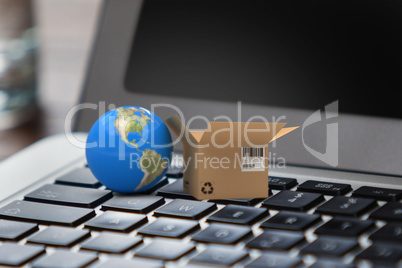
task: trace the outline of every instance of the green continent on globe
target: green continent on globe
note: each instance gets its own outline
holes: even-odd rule
[[[160,175],[161,175],[167,165],[167,161],[163,160],[160,154],[159,155],[155,150],[145,149],[139,161],[141,169],[144,173],[144,175],[141,181],[135,190],[137,190],[144,186],[153,181]]]
[[[118,114],[114,122],[115,127],[119,133],[123,141],[133,146],[138,150],[138,146],[135,139],[129,141],[128,138],[129,133],[138,133],[141,137],[141,133],[145,126],[151,122],[151,118],[142,110],[131,107],[129,108],[118,107],[117,110]],[[140,115],[135,114],[138,111]]]

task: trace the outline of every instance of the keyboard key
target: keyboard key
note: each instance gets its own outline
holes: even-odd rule
[[[117,259],[109,259],[102,263],[94,267],[99,268],[117,268],[115,267],[124,268],[138,267],[143,268],[160,268],[164,267],[163,262],[164,261],[141,258],[136,258],[128,260],[128,259],[120,259],[115,258]]]
[[[331,237],[320,237],[313,242],[302,249],[301,252],[304,254],[322,255],[327,256],[342,256],[359,245],[355,239],[350,239]]]
[[[216,204],[207,202],[196,201],[176,199],[169,203],[158,209],[154,212],[154,216],[178,217],[182,218],[193,219],[199,219],[207,215],[217,209]]]
[[[312,208],[325,200],[323,195],[314,193],[307,193],[294,191],[284,190],[266,200],[261,205],[270,209],[283,210],[306,211]]]
[[[397,201],[401,199],[402,197],[402,190],[393,189],[381,188],[375,187],[363,186],[353,192],[352,196],[357,197],[370,198],[378,200],[389,201]]]
[[[264,250],[288,250],[303,241],[304,241],[304,237],[303,233],[295,232],[290,232],[274,230],[267,230],[260,235],[250,241],[246,245],[247,247],[259,249]]]
[[[356,267],[353,263],[347,264],[346,264],[341,260],[343,259],[335,259],[333,260],[319,260],[315,262],[312,266],[309,266],[309,268],[356,268]]]
[[[93,219],[85,224],[85,227],[96,230],[107,230],[125,232],[129,232],[140,226],[144,224],[149,221],[145,215],[134,214],[121,212],[107,211]]]
[[[166,198],[170,198],[175,199],[177,198],[184,199],[196,200],[193,196],[183,190],[183,179],[179,179],[174,182],[165,186],[159,190],[158,190],[157,194],[158,196],[162,196]]]
[[[247,251],[228,248],[224,247],[214,246],[208,246],[207,249],[190,259],[190,263],[203,264],[211,265],[216,266],[231,266],[248,256]]]
[[[351,185],[347,184],[335,183],[324,182],[320,181],[309,180],[305,182],[298,186],[297,191],[316,193],[320,193],[320,194],[337,196],[346,194],[352,190]]]
[[[333,215],[350,216],[355,217],[360,216],[365,213],[377,206],[376,200],[372,199],[361,198],[351,197],[346,197],[340,196],[342,197],[335,197],[317,208],[316,212]]]
[[[140,234],[154,236],[159,236],[177,238],[181,238],[191,233],[200,228],[198,222],[196,221],[184,220],[178,219],[162,218],[158,218],[157,220],[142,228],[138,231]]]
[[[359,254],[355,258],[358,260],[365,260],[372,261],[374,264],[389,265],[388,267],[396,267],[396,263],[402,259],[402,248],[400,245],[388,243],[376,243],[371,246]]]
[[[371,217],[377,219],[391,221],[402,221],[402,203],[394,202],[389,202],[371,214]]]
[[[123,253],[141,243],[142,239],[136,235],[135,237],[121,234],[114,234],[101,232],[98,236],[88,241],[81,245],[81,249],[97,251],[101,252],[114,253]]]
[[[311,215],[303,213],[295,212],[280,211],[280,212],[271,218],[261,224],[261,227],[266,228],[272,228],[290,230],[295,230],[300,231],[306,229],[314,224],[318,223],[321,219],[320,215],[316,214]]]
[[[95,211],[91,209],[54,205],[34,202],[22,201],[14,201],[9,204],[1,208],[0,209],[0,218],[26,221],[35,222],[43,224],[54,224],[61,225],[76,226],[95,216]]]
[[[384,226],[370,236],[370,239],[376,242],[385,241],[400,243],[402,243],[402,223],[388,223],[388,224]]]
[[[139,250],[135,253],[135,257],[136,256],[159,259],[166,260],[175,260],[190,252],[195,248],[193,243],[184,242],[171,240],[172,241],[168,241],[155,239],[149,244]]]
[[[39,259],[33,263],[33,268],[52,268],[57,267],[59,268],[84,267],[88,265],[97,260],[97,256],[95,254],[76,252],[58,250],[54,252]]]
[[[33,223],[18,222],[14,221],[4,220],[0,220],[0,239],[17,241],[39,230],[38,225]]]
[[[208,221],[222,222],[227,223],[241,224],[250,225],[263,218],[269,215],[267,209],[234,205],[228,205],[216,212],[207,218]]]
[[[87,230],[80,230],[72,228],[65,227],[49,226],[49,227],[36,234],[28,239],[28,242],[55,246],[59,246],[70,247],[81,241],[86,238],[90,237],[90,232]]]
[[[290,178],[283,178],[273,177],[269,177],[269,188],[275,190],[289,190],[293,188],[298,185],[298,183],[296,179]]]
[[[230,204],[246,206],[254,206],[263,201],[265,199],[261,198],[251,198],[249,199],[233,199],[215,200],[211,200],[209,201],[214,202],[220,204]],[[272,194],[271,190],[269,195],[273,195]]]
[[[21,245],[14,243],[3,243],[0,247],[0,265],[20,266],[29,261],[46,252],[43,246],[26,245]]]
[[[92,189],[62,185],[52,184],[47,184],[27,194],[24,198],[25,200],[52,204],[73,206],[84,207],[89,207],[93,208],[104,202],[114,196],[111,191],[105,190]]]
[[[321,235],[329,235],[340,236],[355,237],[360,235],[369,229],[374,227],[374,222],[371,220],[360,220],[352,218],[335,217],[331,220],[315,230],[315,233]]]
[[[147,195],[115,195],[114,197],[103,204],[101,209],[105,211],[108,210],[139,213],[145,214],[150,212],[165,203],[164,198],[155,196]]]
[[[251,229],[248,227],[224,224],[212,223],[205,229],[198,233],[192,237],[193,240],[201,242],[206,242],[226,244],[233,244],[238,242],[244,238],[251,234]]]
[[[76,186],[82,187],[97,188],[98,188],[103,185],[98,181],[92,173],[89,168],[81,168],[72,171],[61,177],[55,180],[55,184],[60,184]]]
[[[286,254],[276,253],[271,252],[273,253],[264,252],[263,254],[256,259],[249,263],[246,267],[247,268],[270,268],[270,267],[274,268],[281,267],[281,268],[294,267],[298,266],[301,262],[301,259],[298,257],[291,257]]]

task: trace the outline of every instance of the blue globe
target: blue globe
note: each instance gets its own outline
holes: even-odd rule
[[[162,179],[171,160],[172,148],[172,140],[168,129],[162,120],[157,116],[144,108],[132,106],[125,106],[109,111],[98,119],[92,127],[88,135],[86,146],[86,156],[89,167],[96,178],[104,185],[111,190],[122,193],[136,193],[146,191],[151,188]]]

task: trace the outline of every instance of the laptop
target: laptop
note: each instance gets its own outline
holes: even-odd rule
[[[2,183],[0,194],[0,265],[30,267],[356,267],[402,267],[402,160],[401,59],[402,7],[398,1],[300,1],[150,0],[144,1],[120,0],[104,2],[80,103],[71,110],[66,119],[66,133],[48,137],[12,156],[0,164]],[[98,117],[111,109],[126,105],[142,106],[165,119],[181,111],[190,129],[204,129],[208,120],[225,117],[237,122],[266,118],[270,121],[283,121],[300,128],[270,146],[269,199],[196,200],[183,190],[181,161],[173,162],[164,178],[153,189],[139,195],[123,195],[111,192],[98,182],[87,166],[84,151],[86,134]],[[177,143],[173,159],[180,159],[182,147]]]

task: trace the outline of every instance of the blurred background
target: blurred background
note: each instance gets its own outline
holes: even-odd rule
[[[64,117],[78,101],[92,42],[96,29],[96,24],[102,1],[98,0],[0,0],[0,161],[38,140],[49,135],[64,132]],[[29,52],[22,55],[14,50],[10,52],[10,47],[22,47]],[[37,110],[33,106],[30,97],[35,88]],[[14,106],[10,107],[12,93]],[[22,104],[26,107],[15,107]],[[19,94],[25,90],[25,95]],[[21,72],[25,75],[21,79]]]

